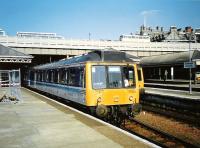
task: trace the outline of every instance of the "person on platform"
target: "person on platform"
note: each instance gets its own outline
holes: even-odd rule
[[[163,77],[164,81],[165,83],[167,79],[167,75],[168,73],[166,69],[164,73],[164,79]]]

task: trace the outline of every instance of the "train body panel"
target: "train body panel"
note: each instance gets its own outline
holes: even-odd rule
[[[85,96],[86,98],[86,92],[85,88],[80,88],[67,86],[65,85],[55,84],[43,82],[30,81],[30,83],[29,87],[45,92],[62,98],[68,100],[84,105],[86,105],[86,101]]]

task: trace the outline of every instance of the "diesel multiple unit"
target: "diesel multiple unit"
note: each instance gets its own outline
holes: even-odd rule
[[[114,119],[118,118],[122,115],[130,115],[132,116],[136,114],[140,111],[141,107],[139,103],[140,90],[139,81],[140,79],[140,84],[143,80],[142,71],[138,69],[137,64],[134,59],[129,55],[123,52],[111,51],[94,51],[84,55],[78,56],[68,59],[61,60],[57,62],[36,66],[30,69],[26,77],[26,84],[30,87],[77,103],[82,105],[86,107],[90,110],[92,114],[96,114],[100,117]]]

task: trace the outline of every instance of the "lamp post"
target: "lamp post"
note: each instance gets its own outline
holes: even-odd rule
[[[91,33],[89,31],[89,41],[91,37]]]
[[[192,94],[192,90],[191,77],[191,66],[189,69],[189,94]],[[189,61],[191,64],[191,35],[192,35],[190,31],[189,36]]]

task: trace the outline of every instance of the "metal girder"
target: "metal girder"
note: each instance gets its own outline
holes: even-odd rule
[[[3,63],[31,63],[32,59],[18,58],[1,58],[0,56],[0,62]]]

